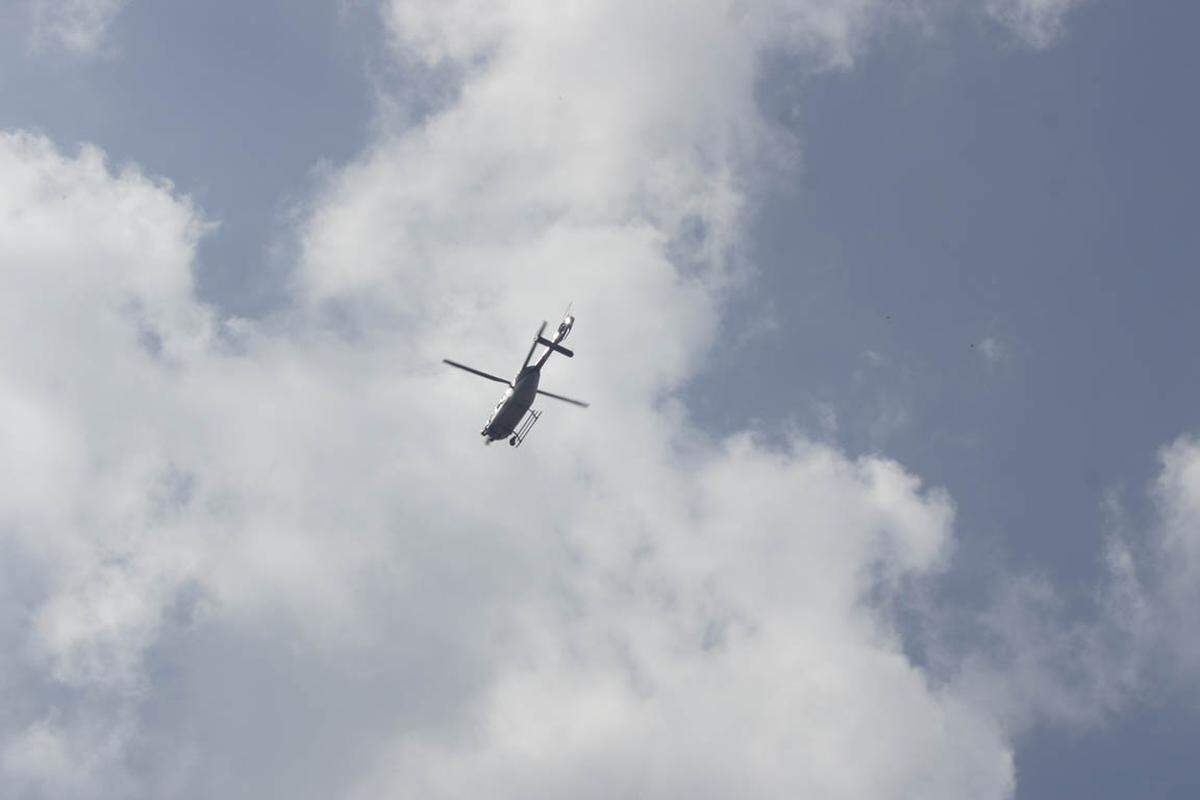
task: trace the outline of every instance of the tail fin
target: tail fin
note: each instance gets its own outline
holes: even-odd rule
[[[551,350],[562,354],[568,357],[573,357],[574,353],[569,349],[553,341],[547,339],[539,335],[537,339],[537,342],[547,347]]]

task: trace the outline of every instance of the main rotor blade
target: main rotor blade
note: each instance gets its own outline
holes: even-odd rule
[[[538,394],[546,396],[578,406],[585,408],[589,407],[588,403],[578,400],[563,396],[539,389],[536,394]]]
[[[527,367],[532,356],[547,325],[547,321],[542,321],[540,328],[535,336],[521,369],[523,370]]]
[[[510,386],[512,384],[507,380],[448,359],[443,359],[443,363],[469,372],[481,377]]]

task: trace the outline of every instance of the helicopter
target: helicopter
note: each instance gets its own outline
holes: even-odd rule
[[[511,446],[518,448],[543,413],[531,408],[536,395],[548,397],[587,409],[589,403],[538,389],[542,369],[554,352],[573,359],[575,353],[560,344],[571,331],[575,320],[568,309],[559,324],[553,341],[544,337],[547,322],[543,321],[534,338],[523,364],[515,378],[511,381],[449,359],[442,359],[444,363],[492,381],[505,384],[508,388],[494,409],[480,432],[485,445],[507,437]],[[539,344],[547,349],[535,363],[530,363]]]

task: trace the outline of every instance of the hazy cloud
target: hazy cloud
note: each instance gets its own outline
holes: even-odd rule
[[[1006,342],[995,336],[988,336],[979,342],[977,349],[982,357],[989,366],[998,366],[1007,362],[1012,359],[1012,349]]]
[[[33,37],[35,45],[53,44],[80,54],[93,54],[103,47],[104,38],[110,24],[130,0],[32,0]]]
[[[1164,646],[1186,681],[1194,681],[1196,668],[1200,667],[1200,636],[1195,635],[1200,621],[1200,489],[1200,440],[1192,436],[1179,438],[1160,453],[1161,471],[1153,486],[1158,518],[1151,551],[1153,560],[1147,573],[1152,580],[1156,616]]]
[[[1034,48],[1048,47],[1065,31],[1065,21],[1070,11],[1082,4],[1085,0],[986,0],[986,7],[989,14],[1006,25],[1025,42]]]
[[[1114,498],[1109,497],[1109,525],[1103,557],[1105,579],[1089,596],[1090,615],[1069,611],[1066,600],[1043,576],[1010,574],[982,615],[972,615],[969,624],[978,632],[977,649],[958,665],[953,680],[957,692],[979,709],[990,708],[995,719],[1014,737],[1036,723],[1077,727],[1102,725],[1148,696],[1159,702],[1181,690],[1193,691],[1200,662],[1200,638],[1196,635],[1200,604],[1198,565],[1200,558],[1200,447],[1193,437],[1182,437],[1161,451],[1161,468],[1150,488],[1152,518],[1135,526]],[[933,613],[936,630],[949,631],[957,626],[940,610]],[[951,660],[961,654],[961,649],[952,648]]]

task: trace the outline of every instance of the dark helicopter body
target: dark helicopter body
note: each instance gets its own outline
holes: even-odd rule
[[[555,338],[551,340],[543,338],[546,322],[539,328],[524,362],[515,379],[511,382],[493,375],[444,358],[445,363],[493,381],[503,383],[509,387],[480,432],[486,445],[506,437],[513,446],[519,445],[540,416],[540,412],[532,410],[532,404],[538,395],[546,396],[586,408],[586,403],[539,389],[541,370],[554,352],[573,358],[573,352],[560,344],[573,328],[574,318],[568,311],[559,325]],[[529,363],[539,344],[547,348],[535,365]]]
[[[537,390],[540,380],[540,367],[533,366],[523,368],[510,388],[505,393],[480,433],[492,441],[510,437],[529,411],[537,394]]]

